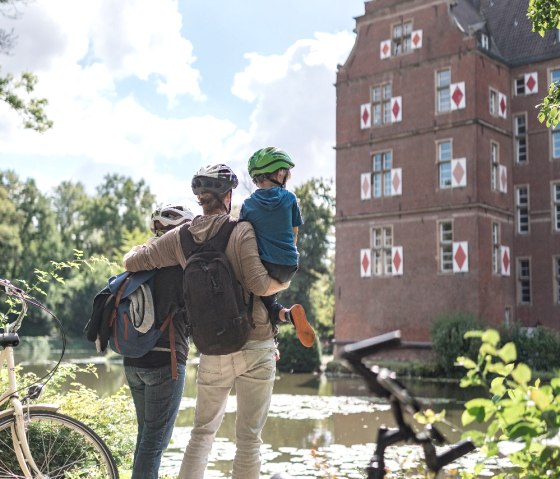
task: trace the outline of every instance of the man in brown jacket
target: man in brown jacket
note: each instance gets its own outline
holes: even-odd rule
[[[258,297],[273,294],[288,287],[290,283],[280,283],[269,276],[260,259],[254,231],[250,223],[241,221],[233,230],[226,249],[226,254],[248,302],[250,293],[255,294],[252,315],[255,327],[251,330],[249,339],[240,351],[231,354],[218,356],[201,355],[197,378],[197,400],[193,430],[180,470],[179,479],[202,479],[215,435],[222,421],[229,393],[234,386],[237,398],[236,425],[236,452],[233,464],[232,479],[258,479],[260,475],[260,456],[261,434],[268,414],[275,375],[275,347],[273,331],[266,308]],[[232,191],[238,184],[237,177],[227,165],[219,164],[201,168],[193,177],[192,188],[203,210],[203,215],[195,218],[189,228],[195,242],[201,243],[215,236],[220,228],[230,217]],[[141,271],[179,264],[184,268],[187,263],[181,245],[180,228],[175,228],[154,242],[142,248],[131,251],[124,258],[124,267],[130,271]]]

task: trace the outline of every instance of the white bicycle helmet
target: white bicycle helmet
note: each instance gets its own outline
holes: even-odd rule
[[[238,179],[234,172],[226,164],[216,164],[201,167],[194,175],[191,184],[193,193],[196,195],[206,192],[210,192],[218,194],[222,194],[234,189],[238,186]]]
[[[194,218],[193,212],[185,206],[169,204],[155,209],[151,216],[150,227],[152,232],[157,236],[161,236],[166,232],[185,222],[190,221]]]

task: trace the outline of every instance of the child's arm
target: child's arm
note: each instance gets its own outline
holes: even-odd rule
[[[296,226],[292,228],[293,230],[294,241],[294,245],[297,245],[298,229],[300,229]]]

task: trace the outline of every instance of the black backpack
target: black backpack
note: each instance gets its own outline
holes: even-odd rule
[[[184,271],[183,284],[185,307],[193,341],[199,352],[208,355],[224,355],[239,351],[248,340],[250,329],[254,326],[248,310],[243,299],[242,289],[235,275],[225,252],[230,236],[238,221],[228,220],[220,229],[216,236],[201,244],[195,243],[188,227],[181,227],[180,231],[181,245],[187,261]]]

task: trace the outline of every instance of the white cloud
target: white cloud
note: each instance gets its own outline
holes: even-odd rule
[[[334,85],[337,64],[344,62],[354,42],[354,35],[348,32],[341,32],[336,34],[317,33],[314,39],[297,41],[282,55],[263,56],[253,53],[245,55],[250,63],[244,70],[235,76],[232,92],[241,98],[255,103],[255,109],[252,115],[249,142],[253,149],[271,145],[283,148],[293,157],[296,163],[293,177],[295,182],[299,183],[313,177],[334,177],[335,111],[336,97]],[[244,152],[250,154],[252,150]]]
[[[74,0],[37,0],[29,4],[15,25],[19,39],[14,55],[1,59],[2,73],[32,70],[40,76],[36,95],[49,99],[48,115],[56,122],[54,128],[44,134],[22,130],[18,116],[0,103],[0,170],[33,158],[22,171],[37,179],[40,186],[53,187],[63,180],[81,181],[90,189],[100,184],[104,175],[112,171],[146,181],[161,202],[193,200],[189,185],[192,175],[201,164],[222,162],[230,164],[240,176],[244,174],[248,157],[258,148],[272,144],[286,149],[297,161],[292,186],[313,177],[334,177],[335,107],[335,66],[344,61],[354,42],[354,35],[348,32],[333,34],[318,33],[311,39],[297,41],[283,52],[270,55],[246,53],[247,67],[234,77],[231,93],[254,106],[247,129],[235,124],[236,112],[224,112],[221,118],[207,114],[173,117],[148,110],[134,93],[122,94],[123,81],[141,82],[151,94],[157,93],[172,103],[182,94],[201,101],[204,97],[191,42],[181,35],[182,19],[176,0],[160,0],[156,5],[148,0],[99,0],[95,2],[78,2]],[[42,161],[45,172],[33,168]],[[240,200],[247,192],[242,190],[236,197]]]

